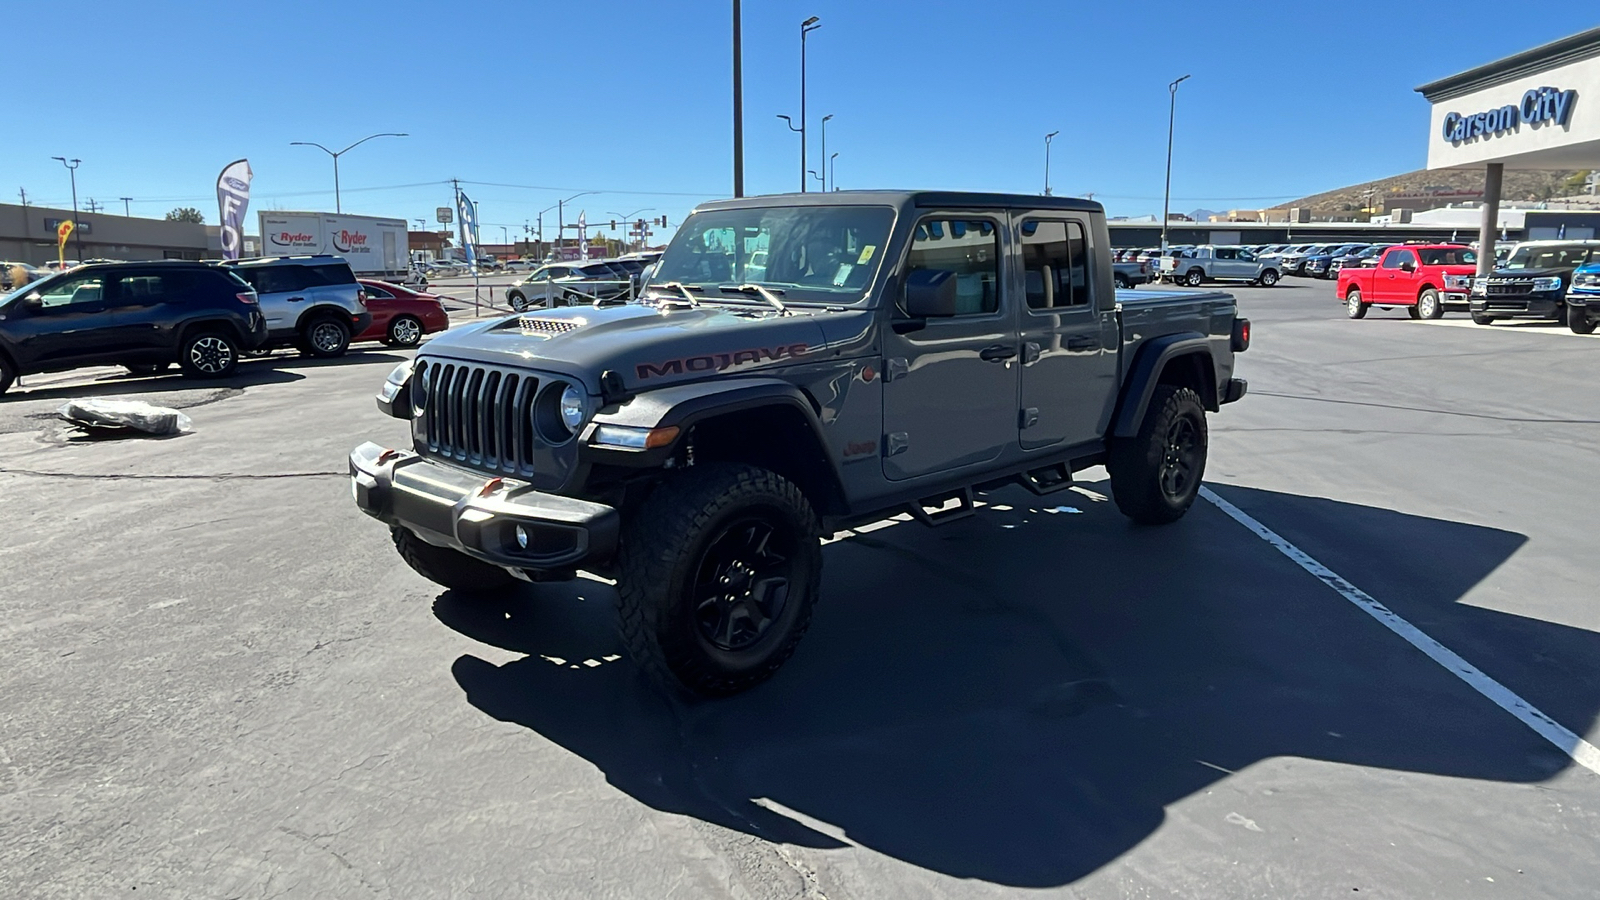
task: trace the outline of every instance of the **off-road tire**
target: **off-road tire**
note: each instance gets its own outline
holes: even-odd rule
[[[1351,319],[1360,319],[1365,317],[1371,305],[1362,301],[1359,289],[1351,288],[1346,295],[1345,302],[1347,317]]]
[[[820,582],[822,560],[818,519],[803,492],[795,484],[768,470],[748,465],[711,463],[693,467],[664,481],[630,516],[624,527],[619,555],[618,606],[621,632],[632,658],[652,679],[705,696],[725,696],[743,691],[771,677],[791,655],[808,627]],[[780,551],[788,550],[788,578],[785,598],[770,625],[748,646],[737,649],[718,648],[703,631],[692,593],[698,579],[703,584],[710,553],[727,537],[752,518],[773,527]]]
[[[1596,322],[1588,317],[1587,307],[1574,307],[1569,303],[1566,307],[1566,322],[1569,328],[1573,333],[1586,335],[1594,332],[1596,328]],[[0,360],[0,366],[5,365]]]
[[[412,348],[420,345],[424,330],[422,323],[416,317],[408,315],[399,315],[392,320],[387,330],[386,342],[390,347],[407,348]]]
[[[239,345],[232,336],[223,332],[206,330],[196,332],[185,337],[180,348],[179,363],[185,375],[202,378],[223,378],[231,376],[236,370],[240,354]]]
[[[1441,318],[1444,312],[1443,302],[1437,290],[1432,288],[1427,288],[1419,294],[1417,305],[1417,318],[1428,320],[1435,320]]]
[[[481,595],[506,590],[518,580],[504,569],[472,558],[458,551],[429,544],[405,528],[391,527],[391,536],[396,549],[403,560],[420,575],[436,584],[465,595]]]
[[[1493,324],[1495,317],[1481,314],[1473,312],[1471,316],[1473,322],[1478,325],[1489,326]]]
[[[1191,389],[1162,384],[1156,388],[1135,437],[1114,439],[1110,448],[1108,467],[1115,502],[1124,515],[1140,524],[1153,525],[1170,523],[1182,517],[1197,498],[1203,478],[1208,444],[1205,411],[1198,394]],[[1170,466],[1174,465],[1174,437],[1185,433],[1192,439],[1191,449],[1176,454],[1185,458],[1182,478],[1168,478]]]
[[[334,358],[342,356],[348,349],[352,336],[350,325],[331,315],[321,314],[308,321],[302,330],[299,346],[302,351],[316,358]],[[332,339],[336,330],[338,337],[337,341]]]

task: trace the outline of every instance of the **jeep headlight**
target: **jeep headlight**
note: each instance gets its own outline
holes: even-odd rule
[[[1535,292],[1544,292],[1560,290],[1562,282],[1560,277],[1542,277],[1533,279],[1531,289]]]
[[[553,380],[537,395],[531,411],[534,425],[541,437],[552,446],[567,443],[582,427],[588,418],[589,408],[587,397],[580,387],[563,381]]]
[[[576,431],[583,425],[587,412],[586,396],[578,387],[569,384],[562,392],[559,403],[559,410],[562,421],[570,431]]]

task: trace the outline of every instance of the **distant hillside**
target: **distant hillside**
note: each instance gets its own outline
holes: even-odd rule
[[[1442,207],[1450,203],[1474,202],[1482,199],[1484,173],[1480,170],[1421,170],[1324,192],[1281,204],[1274,208],[1310,208],[1313,217],[1349,216],[1358,213],[1372,202],[1378,211],[1400,208],[1419,210]],[[1539,201],[1578,193],[1582,187],[1586,171],[1506,171],[1503,178],[1502,199],[1506,201]]]

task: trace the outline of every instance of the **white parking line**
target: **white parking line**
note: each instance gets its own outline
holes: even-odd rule
[[[1435,327],[1454,327],[1481,330],[1493,330],[1514,333],[1544,335],[1553,335],[1593,340],[1600,339],[1600,332],[1589,335],[1580,335],[1573,332],[1564,324],[1558,325],[1552,322],[1532,321],[1509,323],[1502,323],[1490,326],[1479,325],[1467,319],[1439,319],[1435,320],[1421,320],[1417,323]]]
[[[1600,750],[1560,724],[1374,599],[1282,537],[1207,488],[1201,487],[1201,496],[1396,634],[1500,707],[1510,713],[1585,768],[1600,775]]]

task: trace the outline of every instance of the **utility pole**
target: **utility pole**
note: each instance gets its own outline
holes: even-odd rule
[[[125,208],[125,217],[130,217],[129,205],[132,198],[126,197],[120,197],[119,199],[124,202]]]
[[[739,198],[744,196],[743,120],[742,99],[742,41],[741,4],[740,0],[732,0],[732,24],[733,132],[733,197]]]
[[[25,208],[29,205],[28,202],[25,188],[19,188],[19,192],[22,207]]]
[[[102,207],[102,205],[92,198],[89,198],[86,204],[88,210],[92,213],[98,213]]]

